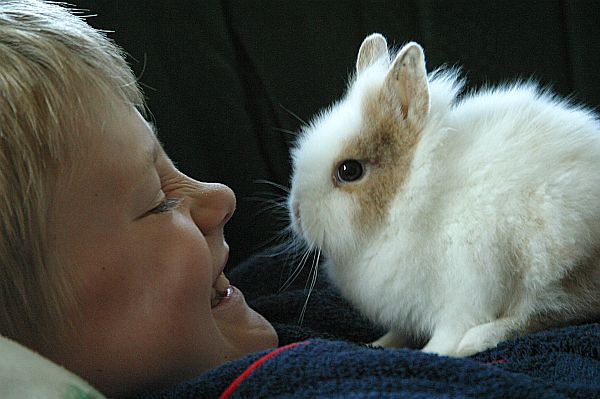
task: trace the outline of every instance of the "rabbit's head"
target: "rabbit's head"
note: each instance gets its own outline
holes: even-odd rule
[[[335,258],[353,256],[385,225],[393,200],[408,177],[411,162],[422,131],[429,117],[430,107],[429,87],[422,48],[417,43],[408,43],[391,59],[384,36],[372,34],[364,40],[359,50],[355,75],[344,98],[325,110],[304,128],[292,152],[293,172],[288,206],[293,228],[310,246],[322,249],[326,255]]]

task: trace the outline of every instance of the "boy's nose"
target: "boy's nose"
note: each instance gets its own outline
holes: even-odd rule
[[[216,183],[204,183],[198,182],[198,190],[193,196],[193,203],[191,208],[192,216],[196,224],[205,235],[217,230],[222,230],[224,226],[234,213],[236,206],[236,200],[234,192],[228,187],[222,184]]]

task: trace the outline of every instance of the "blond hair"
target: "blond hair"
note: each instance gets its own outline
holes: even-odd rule
[[[78,150],[78,137],[83,129],[94,121],[94,102],[99,94],[125,101],[143,110],[143,98],[135,78],[125,60],[122,51],[102,33],[90,27],[74,11],[55,4],[33,0],[0,1],[0,294],[0,334],[19,340],[44,340],[70,323],[64,316],[66,308],[73,306],[72,285],[49,249],[52,237],[48,230],[48,218],[52,209],[52,199],[59,174],[67,173]]]

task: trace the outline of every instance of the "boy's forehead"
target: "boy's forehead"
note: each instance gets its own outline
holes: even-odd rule
[[[127,195],[137,184],[143,175],[153,168],[162,150],[161,146],[156,136],[156,129],[154,125],[146,120],[135,110],[130,109],[129,112],[117,112],[107,119],[103,121],[100,134],[93,135],[88,145],[88,150],[81,169],[83,181],[93,185],[94,181],[98,183],[98,188],[110,191],[113,196]]]

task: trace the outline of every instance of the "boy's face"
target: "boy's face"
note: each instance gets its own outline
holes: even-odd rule
[[[238,289],[230,290],[228,297],[215,306],[213,285],[217,285],[221,292],[226,284],[220,275],[227,261],[228,248],[223,236],[223,227],[235,209],[235,198],[231,190],[221,185],[200,183],[180,173],[161,149],[150,127],[134,109],[124,105],[103,117],[103,127],[84,137],[84,159],[68,181],[60,181],[51,226],[52,247],[76,284],[75,297],[82,312],[80,318],[73,317],[75,328],[65,347],[46,348],[45,353],[83,377],[109,396],[141,388],[153,388],[177,382],[247,353],[277,346],[277,337],[270,324],[247,306]]]

